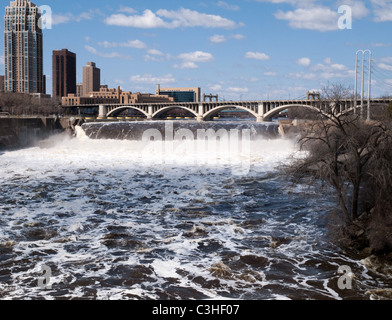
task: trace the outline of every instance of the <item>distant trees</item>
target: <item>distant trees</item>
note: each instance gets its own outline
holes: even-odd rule
[[[12,115],[40,115],[45,116],[62,113],[62,111],[58,101],[51,99],[39,98],[28,94],[18,93],[2,93],[0,96],[0,107],[2,112],[7,112]]]
[[[385,251],[392,250],[392,134],[391,120],[387,118],[385,112],[383,121],[364,122],[357,114],[344,114],[336,115],[333,111],[346,96],[350,92],[339,85],[332,85],[323,89],[324,99],[328,100],[331,107],[330,110],[320,110],[318,117],[299,140],[300,148],[307,151],[307,156],[296,160],[289,168],[289,173],[300,179],[311,177],[322,182],[324,186],[331,187],[336,197],[342,217],[341,231],[344,237],[352,239],[359,235],[366,238],[366,242],[379,251]],[[372,213],[364,221],[362,212],[370,212],[370,208]]]

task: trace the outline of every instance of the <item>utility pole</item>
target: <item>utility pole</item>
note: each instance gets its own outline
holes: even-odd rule
[[[371,62],[372,54],[370,50],[369,51],[369,68],[368,91],[368,100],[367,117],[367,121],[370,121],[370,117],[371,99],[371,73],[372,69],[371,66]]]
[[[371,60],[372,54],[370,50],[359,50],[356,52],[355,75],[355,81],[354,104],[354,113],[356,113],[357,105],[357,101],[358,71],[358,54],[362,52],[362,69],[361,98],[361,117],[363,120],[364,116],[363,112],[364,106],[364,91],[365,81],[364,77],[365,69],[365,56],[367,52],[369,55],[369,69],[368,92],[368,97],[367,105],[368,103],[367,112],[367,121],[370,121],[370,115],[371,93]]]

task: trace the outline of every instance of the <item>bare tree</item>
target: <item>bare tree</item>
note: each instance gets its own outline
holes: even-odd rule
[[[333,85],[323,89],[324,99],[328,104],[320,105],[320,115],[319,120],[315,121],[305,135],[300,138],[299,143],[302,149],[308,151],[308,156],[295,162],[290,171],[298,176],[309,174],[334,188],[340,208],[348,225],[358,217],[360,206],[360,192],[363,180],[368,179],[372,168],[378,160],[379,151],[390,137],[390,132],[383,123],[366,123],[357,115],[341,113],[341,102],[352,93],[340,85]]]
[[[388,115],[389,109],[385,109],[383,120],[368,122],[362,120],[358,114],[341,112],[345,98],[350,95],[350,91],[339,85],[333,85],[323,89],[325,103],[319,106],[319,117],[299,140],[300,148],[307,151],[307,157],[295,160],[289,168],[288,172],[299,179],[310,178],[323,182],[323,186],[331,188],[336,196],[340,211],[344,219],[344,223],[338,226],[341,231],[333,230],[343,239],[349,239],[350,244],[366,245],[371,247],[374,251],[383,253],[392,251],[392,122]],[[367,212],[364,218],[363,211]]]
[[[28,94],[16,93],[2,93],[0,96],[0,106],[2,111],[10,113],[12,115],[36,115],[47,116],[53,114],[58,114],[62,112],[59,102],[53,99],[42,99],[32,96]]]

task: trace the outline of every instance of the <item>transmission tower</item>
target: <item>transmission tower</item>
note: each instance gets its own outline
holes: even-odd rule
[[[354,111],[356,114],[357,104],[357,97],[358,75],[358,57],[361,52],[362,56],[362,60],[361,83],[361,117],[363,120],[364,114],[363,115],[364,106],[364,93],[365,81],[364,77],[365,73],[365,59],[366,53],[368,53],[369,63],[368,61],[369,74],[368,83],[367,112],[367,121],[370,121],[370,114],[371,92],[371,60],[372,54],[370,50],[359,50],[356,52],[355,73],[355,81],[354,104]]]

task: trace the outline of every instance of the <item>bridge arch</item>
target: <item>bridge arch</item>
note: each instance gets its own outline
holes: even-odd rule
[[[329,115],[325,113],[318,108],[310,105],[296,104],[290,104],[286,105],[283,105],[275,108],[271,110],[264,114],[264,121],[269,121],[273,118],[272,117],[287,109],[299,107],[301,107],[313,110],[314,111],[321,112],[324,116],[329,117]]]
[[[148,115],[144,110],[134,106],[122,106],[114,109],[107,113],[108,118],[109,117],[112,116],[116,116],[125,111],[126,110],[136,110],[140,112],[147,117],[148,117]]]
[[[236,108],[247,111],[248,112],[253,116],[257,118],[258,117],[257,113],[250,109],[246,107],[238,105],[222,105],[224,106],[219,106],[214,108],[203,114],[203,120],[207,120],[209,119],[220,112],[221,111],[230,108]]]
[[[191,113],[196,117],[198,116],[197,112],[196,112],[190,108],[180,105],[172,105],[160,109],[154,113],[153,112],[152,119],[154,119],[158,117],[162,114],[170,110],[175,109],[183,109]]]

